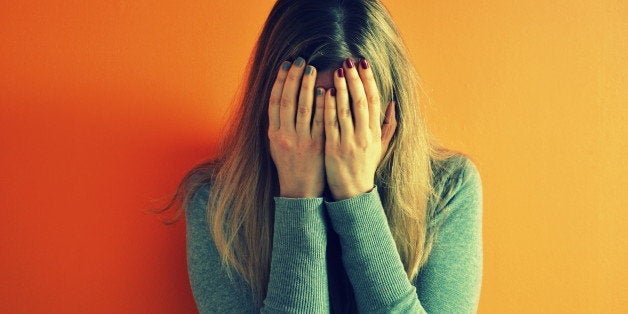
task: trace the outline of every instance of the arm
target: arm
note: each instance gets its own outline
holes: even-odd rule
[[[326,256],[327,236],[327,228],[324,217],[323,197],[309,198],[296,198],[274,197],[276,205],[272,255],[270,277],[268,285],[268,291],[264,304],[263,313],[286,311],[293,313],[316,312],[329,312],[329,298]]]
[[[423,267],[416,279],[419,298],[423,301],[423,305],[429,313],[477,313],[480,296],[483,267],[482,223],[483,207],[483,195],[481,177],[475,165],[468,160],[457,189],[435,221],[442,224],[437,233],[429,259]]]
[[[323,212],[322,198],[291,198],[275,197],[275,219],[271,265],[267,295],[260,313],[287,311],[296,313],[315,310],[329,312],[329,300],[325,252],[326,246],[326,228]],[[225,271],[221,268],[219,255],[207,226],[205,210],[209,193],[205,187],[195,195],[186,216],[187,223],[186,232],[188,272],[194,298],[200,313],[232,313],[255,312],[252,297],[244,281],[238,275],[235,282],[231,282]]]
[[[429,261],[424,268],[416,286],[409,281],[394,242],[376,186],[370,191],[348,199],[334,202],[325,202],[333,227],[340,237],[343,263],[354,288],[356,301],[361,313],[405,312],[420,313],[475,313],[478,304],[482,267],[481,220],[482,207],[480,178],[474,165],[469,163],[459,186],[444,212],[450,212],[437,236],[439,240],[433,249]]]

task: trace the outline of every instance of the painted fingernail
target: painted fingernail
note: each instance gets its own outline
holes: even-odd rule
[[[330,92],[332,96],[336,96],[336,92],[335,88],[331,88]]]
[[[360,61],[360,64],[363,69],[367,69],[369,65],[367,60],[365,59],[364,59]]]
[[[354,64],[353,60],[350,59],[352,58],[348,58],[347,57],[346,62],[348,68],[353,68]]]
[[[343,68],[339,68],[338,71],[338,76],[340,77],[344,77],[344,70]]]
[[[295,65],[300,67],[304,62],[304,59],[300,57],[298,57],[295,61]]]
[[[291,62],[289,61],[284,61],[281,66],[282,70],[286,71],[290,68],[291,64]]]
[[[311,73],[313,68],[311,65],[308,65],[305,70],[305,74],[307,75]]]
[[[316,91],[317,96],[323,95],[323,89],[321,88],[317,88]]]

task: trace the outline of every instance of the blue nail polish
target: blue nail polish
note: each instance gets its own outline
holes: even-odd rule
[[[282,70],[286,71],[289,70],[289,69],[291,65],[290,61],[284,61],[281,66]]]
[[[307,75],[311,73],[312,71],[312,66],[309,66],[309,64],[306,68],[304,73],[306,74],[304,75]]]
[[[305,60],[303,58],[299,57],[295,60],[295,65],[297,66],[301,66],[304,62]]]

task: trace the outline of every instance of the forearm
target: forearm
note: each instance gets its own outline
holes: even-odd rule
[[[343,263],[354,288],[356,301],[361,312],[397,311],[419,313],[425,312],[418,299],[415,288],[408,279],[402,262],[398,253],[375,185],[372,191],[345,200],[334,202],[325,202],[334,230],[338,233],[341,245]]]
[[[324,217],[323,198],[295,198],[275,197],[276,204],[273,237],[273,247],[267,295],[261,313],[269,313],[278,311],[301,312],[329,312],[329,296],[326,261],[327,227]]]

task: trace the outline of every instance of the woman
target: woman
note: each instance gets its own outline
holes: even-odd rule
[[[473,313],[477,311],[482,275],[482,181],[474,163],[464,154],[444,149],[428,132],[419,110],[419,81],[399,34],[384,6],[378,1],[294,1],[278,0],[270,12],[252,56],[245,90],[215,159],[198,165],[185,176],[168,208],[180,199],[186,212],[188,272],[195,301],[201,313],[288,312],[360,312]]]

